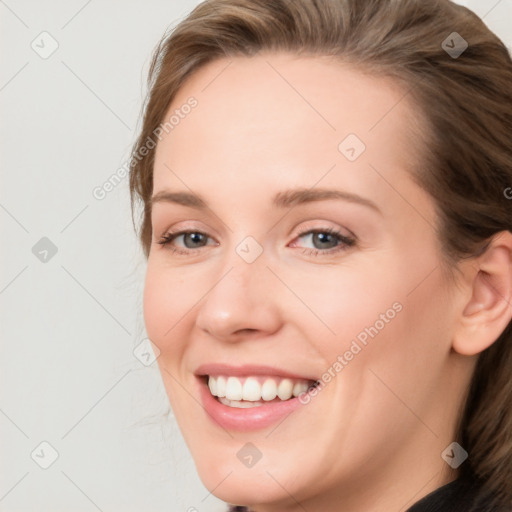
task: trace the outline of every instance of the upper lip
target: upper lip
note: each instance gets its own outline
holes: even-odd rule
[[[275,367],[260,365],[244,365],[236,366],[220,363],[201,364],[194,372],[197,376],[213,375],[232,376],[271,376],[294,379],[316,381],[318,378],[308,375],[296,373]]]

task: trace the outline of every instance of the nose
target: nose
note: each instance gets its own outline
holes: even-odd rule
[[[279,301],[276,295],[276,278],[267,267],[263,255],[254,262],[246,263],[236,253],[223,267],[222,271],[213,280],[210,290],[199,304],[196,319],[196,324],[198,328],[219,340],[235,342],[249,337],[267,336],[279,330],[280,322]]]

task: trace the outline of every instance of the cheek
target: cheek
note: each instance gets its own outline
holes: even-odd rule
[[[193,293],[193,286],[187,285],[177,271],[168,268],[153,261],[148,261],[143,298],[143,308],[146,331],[149,338],[160,350],[160,355],[157,360],[165,389],[171,406],[180,424],[186,424],[190,409],[191,402],[188,393],[183,393],[183,388],[177,384],[177,379],[183,383],[184,379],[180,368],[182,364],[187,345],[187,336],[184,330],[187,324],[187,314],[198,299],[197,292]]]
[[[400,285],[386,292],[384,288],[368,292],[368,307],[362,315],[355,304],[350,311],[354,320],[345,343],[349,345],[354,339],[361,349],[343,372],[346,379],[359,389],[358,396],[362,404],[359,408],[362,426],[371,424],[371,417],[382,417],[384,431],[397,431],[407,425],[413,428],[417,421],[404,404],[416,411],[426,411],[439,386],[449,354],[451,336],[450,325],[451,319],[449,295],[445,293],[440,272],[436,270],[416,288],[410,285],[416,280],[404,279]],[[364,334],[366,344],[359,343],[359,334]],[[391,313],[388,309],[393,303],[400,305]],[[425,428],[420,431],[427,437],[432,434]],[[433,421],[432,427],[437,430],[438,426]],[[368,436],[372,435],[369,428]]]
[[[354,265],[346,264],[337,268],[328,266],[320,267],[313,272],[299,272],[288,269],[283,279],[301,300],[291,297],[283,314],[293,312],[289,318],[290,322],[301,326],[306,339],[315,344],[320,352],[325,356],[326,363],[350,348],[353,339],[359,339],[362,343],[369,338],[368,329],[376,324],[377,330],[388,329],[388,323],[398,316],[396,309],[400,309],[401,292],[400,281],[395,275],[395,269],[389,265],[382,274],[378,269],[383,267],[375,264],[369,267],[360,264]],[[389,322],[384,323],[382,316]]]
[[[422,383],[428,388],[429,380],[441,371],[444,360],[450,348],[450,304],[434,252],[426,250],[418,244],[418,249],[391,253],[378,262],[364,263],[360,257],[356,265],[348,263],[338,268],[320,266],[314,273],[304,277],[291,272],[284,279],[302,300],[310,312],[301,304],[294,308],[289,321],[301,326],[304,337],[312,343],[321,355],[327,370],[331,367],[331,374],[341,372],[352,379],[376,379],[369,369],[380,372],[398,387],[409,391]],[[340,355],[349,363],[341,369],[339,364],[332,368]],[[429,373],[418,370],[424,370],[428,363]],[[420,251],[422,255],[422,260],[417,259]]]
[[[177,348],[176,339],[182,338],[174,335],[180,327],[180,319],[184,317],[194,302],[186,294],[192,295],[193,291],[190,286],[187,287],[177,273],[161,267],[149,261],[146,274],[143,298],[143,307],[144,319],[148,336],[159,348],[164,356],[171,346]]]

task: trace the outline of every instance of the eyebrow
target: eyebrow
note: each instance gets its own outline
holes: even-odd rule
[[[339,190],[313,188],[315,189],[296,188],[284,191],[278,193],[273,197],[272,202],[273,206],[280,208],[287,208],[302,204],[325,200],[337,199],[365,206],[381,214],[383,213],[378,206],[370,200],[355,194]],[[151,205],[158,203],[165,202],[174,203],[201,210],[205,210],[209,208],[206,201],[200,196],[196,194],[188,192],[173,192],[169,190],[162,190],[153,195],[150,200]]]

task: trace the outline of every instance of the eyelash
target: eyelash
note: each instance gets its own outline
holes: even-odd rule
[[[327,228],[323,229],[316,229],[304,230],[297,235],[298,239],[306,235],[322,233],[337,237],[340,243],[339,243],[334,247],[326,250],[312,249],[305,248],[302,253],[304,254],[316,256],[322,255],[330,255],[344,251],[355,245],[357,239],[345,236],[335,229],[331,228]],[[184,250],[171,246],[170,243],[179,236],[185,234],[200,234],[210,238],[206,234],[200,231],[192,230],[180,230],[182,231],[166,232],[157,243],[174,253],[182,255],[188,255],[195,254],[195,252],[201,248]]]

